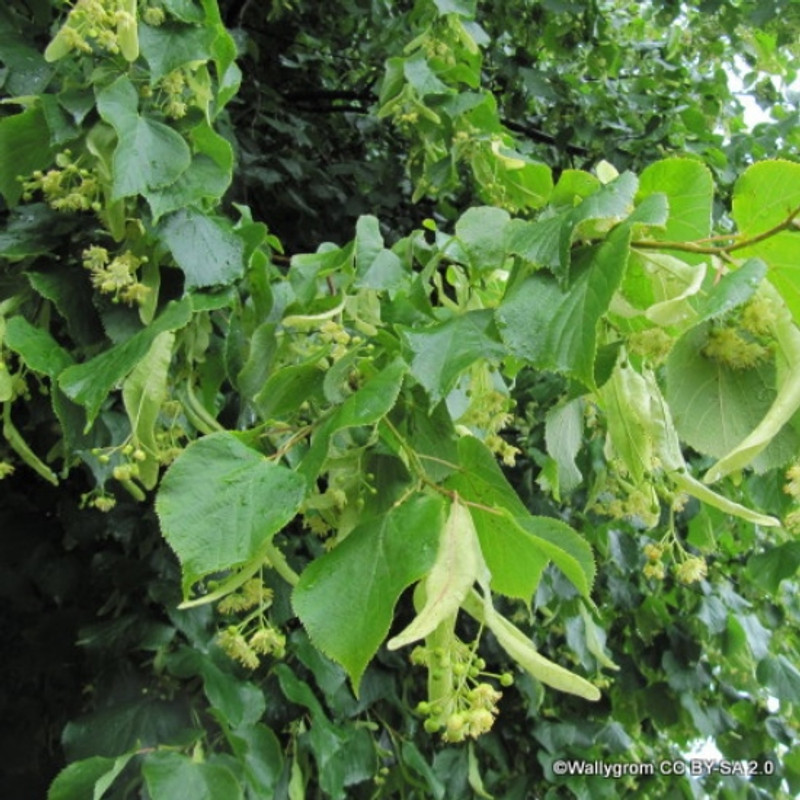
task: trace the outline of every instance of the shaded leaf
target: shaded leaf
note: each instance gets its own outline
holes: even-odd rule
[[[434,562],[439,535],[443,524],[444,501],[439,496],[417,496],[379,516],[358,526],[332,550],[311,562],[303,572],[292,596],[294,608],[316,646],[347,669],[356,691],[366,667],[388,633],[395,604],[400,594],[410,585],[421,578]]]

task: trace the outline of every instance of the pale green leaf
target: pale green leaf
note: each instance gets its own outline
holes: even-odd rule
[[[623,361],[617,365],[610,379],[604,384],[599,393],[599,397],[606,419],[609,438],[615,455],[622,460],[635,483],[640,484],[646,473],[654,467],[654,444],[651,427],[650,398],[649,390],[645,379],[627,362]]]
[[[545,441],[548,454],[555,460],[557,467],[559,493],[569,493],[579,486],[583,477],[575,462],[582,443],[584,426],[583,413],[583,402],[579,397],[561,405],[552,407],[545,416]]]
[[[388,641],[387,645],[390,650],[398,649],[426,637],[444,621],[454,616],[469,590],[476,581],[488,579],[487,568],[482,556],[480,544],[470,511],[457,497],[453,500],[447,520],[440,532],[435,562],[425,580],[424,589],[425,602],[422,608],[404,630]]]
[[[155,504],[164,536],[177,555],[182,567],[184,596],[188,596],[192,584],[209,574],[242,566],[260,556],[275,534],[295,516],[304,497],[306,485],[301,476],[282,466],[274,463],[241,442],[231,433],[221,432],[206,436],[190,444],[170,467],[162,480]]]
[[[171,302],[155,321],[123,343],[114,346],[87,362],[69,367],[61,373],[58,380],[61,388],[68,397],[86,408],[89,427],[96,417],[105,398],[131,371],[147,353],[156,337],[163,332],[179,330],[191,320],[191,300],[187,297],[178,302]]]
[[[160,334],[154,339],[147,354],[135,367],[123,384],[123,403],[131,425],[134,445],[145,453],[145,459],[138,464],[140,481],[146,489],[151,489],[157,484],[159,469],[158,453],[159,447],[156,437],[156,424],[161,407],[167,396],[167,381],[175,337],[174,333],[169,331]]]
[[[598,701],[601,696],[600,691],[585,679],[569,671],[541,655],[527,636],[493,608],[490,598],[479,600],[476,594],[472,593],[465,604],[465,610],[487,626],[493,632],[499,643],[509,656],[538,681],[559,691],[576,695],[590,701]]]
[[[440,497],[419,495],[358,526],[332,550],[311,562],[303,572],[292,596],[294,609],[317,647],[345,667],[357,691],[363,672],[388,633],[395,604],[400,594],[429,570],[435,559],[437,544],[444,519],[444,502]]]

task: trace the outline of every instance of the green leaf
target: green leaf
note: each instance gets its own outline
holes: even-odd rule
[[[146,457],[139,463],[140,481],[146,489],[153,489],[157,482],[159,471],[158,451],[159,447],[156,437],[156,425],[161,406],[167,398],[168,391],[167,382],[175,338],[175,334],[169,331],[160,334],[154,339],[147,354],[135,367],[123,384],[123,403],[130,422],[135,446],[142,449]]]
[[[739,230],[745,237],[749,238],[768,231],[786,220],[790,214],[800,208],[800,164],[777,159],[753,164],[739,177],[734,187],[732,207],[732,214]]]
[[[502,268],[506,257],[506,233],[511,216],[504,209],[487,206],[468,209],[455,224],[455,233],[467,254],[472,268],[477,274]]]
[[[651,237],[659,241],[693,241],[707,237],[711,231],[713,200],[713,181],[711,173],[705,165],[696,160],[685,158],[670,158],[655,163],[646,168],[640,176],[637,200],[642,200],[655,194],[666,194],[669,206],[669,218],[664,230],[651,232]],[[708,257],[702,254],[681,253],[682,258],[687,262],[696,264],[706,261]]]
[[[138,115],[138,93],[127,76],[122,76],[113,83],[97,93],[97,106],[100,116],[114,127],[118,140],[113,157],[113,175],[112,200],[138,194],[147,196],[148,192],[172,184],[191,164],[191,155],[188,145],[182,136],[165,124]]]
[[[231,230],[220,222],[190,207],[170,215],[161,224],[160,231],[176,262],[185,274],[185,288],[189,290],[195,288],[229,284],[241,277],[244,271],[244,242]]]
[[[594,577],[594,560],[588,544],[566,524],[554,519],[532,516],[506,479],[489,449],[475,437],[465,436],[459,442],[459,471],[446,480],[445,487],[457,492],[465,500],[475,504],[470,509],[480,541],[482,553],[491,574],[491,587],[494,591],[529,602],[538,584],[542,572],[552,558],[583,595],[589,593]]]
[[[152,86],[168,73],[191,62],[205,62],[211,58],[211,45],[216,35],[215,31],[211,28],[166,23],[158,27],[151,27],[145,24],[139,24],[139,41],[142,55],[147,62],[150,70],[150,82]]]
[[[515,517],[514,522],[526,532],[536,547],[550,559],[565,575],[586,599],[590,595],[595,575],[595,562],[590,546],[575,530],[565,523],[549,517],[535,516]]]
[[[165,9],[178,20],[188,23],[200,23],[204,21],[205,17],[204,11],[195,0],[162,0],[162,4]]]
[[[319,429],[312,440],[310,447],[297,469],[310,482],[315,480],[327,456],[331,438],[337,432],[346,428],[375,424],[393,408],[397,400],[407,368],[402,360],[396,359],[345,400]]]
[[[498,308],[496,314],[501,335],[513,354],[531,363],[539,369],[552,369],[576,378],[590,388],[595,388],[594,365],[597,348],[597,327],[619,285],[628,259],[630,231],[625,225],[615,229],[601,245],[593,248],[573,266],[574,278],[568,289],[563,289],[554,278],[542,273],[533,274],[511,291]]]
[[[571,401],[549,409],[545,417],[545,441],[548,454],[556,461],[558,478],[558,492],[569,493],[579,486],[583,476],[574,461],[581,447],[584,428],[583,403],[579,397]]]
[[[263,420],[281,417],[288,413],[296,413],[302,403],[318,395],[323,384],[325,375],[316,363],[290,365],[276,370],[269,378],[255,397],[256,406]]]
[[[241,726],[227,736],[233,751],[242,766],[246,782],[255,797],[272,797],[283,771],[284,759],[282,748],[274,732],[267,726],[259,724],[250,726]]]
[[[436,558],[425,580],[424,588],[425,601],[423,606],[405,629],[387,642],[388,649],[395,650],[424,638],[434,631],[440,624],[453,617],[475,581],[488,581],[487,568],[482,556],[474,522],[468,508],[456,497],[452,502],[449,515],[439,535]]]
[[[32,108],[21,113],[0,119],[0,183],[0,191],[9,207],[16,206],[22,194],[23,188],[18,176],[29,177],[35,170],[44,169],[51,163],[52,153],[50,143],[50,135],[42,108]]]
[[[682,325],[696,317],[695,305],[692,301],[700,292],[706,273],[706,264],[691,265],[671,255],[649,251],[638,251],[633,249],[622,288],[623,294],[647,320],[662,326],[675,326]]]
[[[446,480],[445,487],[457,492],[464,499],[476,505],[470,509],[481,545],[483,556],[491,574],[490,586],[494,591],[529,602],[549,559],[529,536],[517,524],[509,524],[509,518],[503,515],[504,510],[513,518],[522,518],[528,514],[526,508],[505,478],[493,455],[483,443],[471,436],[465,436],[459,442],[459,471]]]
[[[191,300],[187,297],[178,302],[171,302],[155,321],[123,343],[114,346],[87,362],[69,367],[61,373],[58,380],[61,388],[68,397],[87,409],[87,430],[92,424],[109,392],[128,375],[147,353],[158,335],[165,332],[177,330],[185,326],[191,319]]]
[[[238,567],[263,557],[264,545],[297,514],[305,493],[305,483],[299,475],[284,467],[271,462],[259,453],[243,444],[231,433],[221,432],[206,436],[190,444],[171,466],[162,480],[156,503],[163,534],[181,562],[183,574],[183,588],[186,598],[192,585],[206,575]]]
[[[69,764],[55,778],[48,791],[47,800],[100,800],[134,755],[132,752],[115,758],[96,756]]]
[[[394,607],[400,594],[410,585],[421,578],[433,564],[439,535],[443,522],[444,502],[440,497],[419,495],[358,526],[332,550],[311,562],[301,575],[292,597],[293,606],[315,646],[347,669],[356,692],[365,669],[389,631]]]
[[[800,542],[794,541],[771,548],[767,552],[754,555],[750,557],[747,563],[747,571],[751,579],[771,595],[777,596],[782,581],[793,577],[800,568]]]
[[[790,215],[800,209],[800,164],[778,159],[754,164],[741,175],[734,187],[732,215],[742,235],[748,239],[767,232],[785,222]],[[784,231],[739,251],[739,255],[760,257],[769,265],[769,279],[781,293],[789,307],[796,322],[800,323],[800,233],[795,230]]]
[[[360,216],[357,222],[355,245],[356,287],[380,290],[395,290],[406,283],[409,276],[400,258],[390,250],[385,249],[377,218],[370,215]]]
[[[683,440],[699,452],[721,458],[735,449],[759,424],[775,401],[775,370],[771,364],[747,370],[736,370],[701,355],[708,333],[708,325],[701,325],[688,332],[674,345],[667,362],[666,395],[678,433]],[[752,466],[759,472],[787,463],[800,445],[800,438],[788,425],[776,432],[770,445],[753,459]]]
[[[599,392],[599,396],[606,418],[609,437],[615,454],[621,458],[636,485],[642,483],[645,473],[654,468],[654,443],[652,433],[650,406],[651,400],[647,383],[643,377],[626,362],[618,364],[612,375]]]
[[[437,325],[415,331],[405,331],[403,335],[412,352],[410,372],[425,387],[434,406],[450,392],[462,372],[480,358],[499,360],[506,354],[506,348],[500,343],[492,311],[487,309],[467,312]]]
[[[724,512],[763,526],[779,526],[780,522],[776,518],[761,514],[713,491],[692,476],[686,463],[669,408],[652,371],[645,371],[644,377],[650,389],[652,430],[656,448],[656,453],[671,481],[680,489],[692,496]]]
[[[796,706],[800,701],[800,671],[784,656],[762,658],[757,667],[756,676],[758,680],[769,692],[780,700]]]
[[[151,800],[174,800],[178,797],[190,797],[194,800],[243,800],[244,795],[234,774],[222,765],[197,762],[188,757],[176,752],[157,751],[147,755],[141,769]]]
[[[785,310],[780,308],[778,298],[773,297],[773,305],[777,310],[777,320],[772,326],[777,342],[778,358],[777,393],[763,418],[758,424],[734,449],[727,453],[707,471],[703,481],[710,483],[753,462],[760,456],[767,456],[766,450],[776,443],[784,430],[796,438],[796,431],[786,426],[800,407],[800,383],[797,379],[797,373],[800,368],[800,332]],[[793,444],[793,451],[781,455],[779,462],[787,463],[797,450],[797,445]]]
[[[31,324],[24,317],[16,316],[7,321],[4,344],[19,355],[29,369],[47,375],[51,378],[55,378],[65,369],[74,363],[71,355],[54,340],[47,331]]]
[[[183,740],[192,735],[190,716],[188,706],[184,700],[164,701],[141,695],[132,699],[117,699],[109,705],[71,721],[66,725],[62,734],[62,745],[68,760],[86,759],[95,756],[115,757],[144,748],[153,748],[162,742]]]
[[[166,214],[203,201],[215,201],[220,199],[230,184],[230,173],[209,157],[202,154],[198,154],[193,157],[189,166],[175,181],[160,189],[151,190],[147,194],[147,200],[153,216],[153,221],[157,222]]]
[[[767,265],[760,259],[753,258],[748,260],[736,269],[722,276],[720,281],[703,295],[694,297],[693,302],[699,316],[698,323],[721,316],[731,310],[746,303],[756,292],[767,272]]]
[[[182,647],[177,652],[168,654],[165,663],[170,673],[179,678],[202,676],[204,691],[217,717],[226,728],[235,728],[252,725],[258,721],[265,711],[266,703],[263,692],[256,685],[220,668],[204,653],[188,647]]]
[[[298,679],[285,664],[279,664],[275,669],[283,694],[292,702],[310,709],[312,722],[307,740],[318,767],[319,784],[324,795],[335,800],[345,800],[344,787],[359,783],[373,776],[377,769],[374,739],[364,727],[334,725],[326,716],[314,693],[308,685]],[[292,800],[296,797],[300,800],[306,796],[299,784],[297,794],[290,795]]]

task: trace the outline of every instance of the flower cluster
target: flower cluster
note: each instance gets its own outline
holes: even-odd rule
[[[712,328],[709,334],[708,340],[702,350],[703,355],[728,367],[735,370],[745,370],[754,368],[764,361],[769,355],[769,349],[757,342],[748,340],[737,328],[726,326]]]
[[[460,424],[475,428],[484,433],[486,445],[508,466],[513,466],[520,450],[509,443],[499,435],[499,431],[508,426],[513,419],[511,411],[514,406],[513,400],[495,385],[492,373],[487,365],[479,364],[472,368],[470,386],[466,393],[470,399],[469,405],[458,421]]]
[[[464,741],[467,737],[476,738],[490,730],[498,713],[497,705],[503,694],[481,677],[495,677],[504,687],[513,684],[513,676],[509,673],[494,675],[484,672],[486,665],[484,660],[476,656],[475,648],[455,638],[450,649],[418,647],[411,652],[412,664],[425,665],[434,676],[445,674],[450,676],[450,686],[444,695],[417,704],[417,712],[427,717],[423,726],[430,733],[441,731],[443,740],[452,743]]]
[[[683,561],[675,567],[675,574],[678,581],[684,584],[689,584],[704,579],[707,574],[707,566],[706,562],[703,558],[692,556]]]
[[[703,557],[688,555],[672,532],[670,541],[663,540],[657,543],[650,542],[644,546],[643,551],[647,561],[643,569],[644,577],[660,580],[665,579],[665,567],[662,559],[667,550],[674,554],[677,550],[678,561],[673,568],[675,577],[678,582],[687,585],[704,579],[707,574],[707,563]]]
[[[771,333],[772,327],[777,320],[775,310],[769,298],[761,294],[756,294],[743,308],[740,315],[740,323],[745,330],[757,336],[765,336]]]
[[[631,354],[638,355],[654,365],[662,363],[668,355],[674,343],[674,339],[661,328],[656,327],[634,333],[629,337],[627,345]]]
[[[130,305],[143,303],[151,290],[137,279],[137,271],[141,265],[147,261],[146,257],[138,257],[128,250],[112,259],[105,247],[91,246],[82,252],[84,268],[90,271],[92,285],[102,293],[113,295],[112,300],[116,302],[122,301]]]
[[[66,212],[91,211],[99,212],[102,207],[100,202],[101,186],[95,175],[89,170],[79,165],[78,161],[73,161],[71,150],[65,150],[56,156],[55,161],[56,167],[45,172],[38,170],[34,171],[30,179],[21,178],[24,201],[30,201],[35,193],[40,191],[49,205],[55,210]]]
[[[95,52],[95,48],[112,55],[118,55],[124,48],[120,40],[130,29],[135,29],[136,21],[130,10],[123,6],[130,5],[116,0],[78,0],[70,11],[64,26],[58,32],[51,45],[51,59],[58,58],[74,50],[90,55]]]
[[[348,351],[348,346],[358,344],[362,341],[360,337],[352,337],[340,322],[331,319],[325,321],[320,327],[319,332],[320,338],[323,343],[333,345],[329,356],[333,362],[340,360]]]
[[[795,463],[786,471],[786,478],[787,482],[783,488],[784,492],[796,500],[800,499],[800,463]]]
[[[231,658],[249,669],[256,669],[260,663],[260,656],[273,656],[280,659],[285,655],[286,641],[285,636],[268,621],[265,613],[272,603],[273,594],[271,589],[265,586],[260,578],[255,577],[248,580],[237,590],[225,596],[217,605],[218,611],[226,616],[256,608],[251,614],[237,624],[230,624],[218,634],[217,642],[221,649]]]
[[[164,76],[160,81],[159,86],[164,96],[162,107],[164,114],[171,119],[181,119],[186,115],[188,108],[187,101],[187,84],[186,77],[182,69],[176,69]]]
[[[665,576],[664,566],[661,560],[664,553],[664,548],[663,544],[649,543],[644,547],[644,553],[647,559],[646,563],[643,570],[645,577],[657,580],[663,580]]]
[[[221,600],[217,605],[218,612],[225,614],[232,614],[249,610],[260,605],[269,606],[272,601],[273,594],[271,589],[267,588],[259,578],[251,578],[242,585],[239,590],[231,593]]]
[[[14,473],[15,469],[14,465],[8,461],[4,460],[0,460],[0,480],[10,476]]]

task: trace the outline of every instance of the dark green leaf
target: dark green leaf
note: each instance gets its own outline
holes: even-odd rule
[[[227,768],[220,765],[198,762],[177,752],[158,751],[147,755],[142,770],[151,800],[174,800],[178,797],[190,797],[194,800],[241,800],[244,796],[236,778]]]
[[[793,577],[800,567],[800,542],[786,542],[765,552],[751,556],[747,563],[747,570],[752,580],[772,595],[777,595],[782,581]]]

